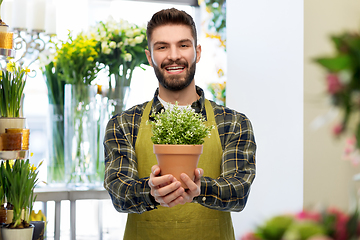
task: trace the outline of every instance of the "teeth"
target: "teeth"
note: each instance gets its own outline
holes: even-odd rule
[[[183,69],[183,67],[168,67],[167,70],[179,70]]]

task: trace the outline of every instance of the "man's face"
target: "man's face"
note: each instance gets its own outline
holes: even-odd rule
[[[155,28],[151,37],[150,50],[146,52],[147,58],[150,64],[154,69],[156,75],[161,85],[168,90],[177,91],[184,89],[193,81],[195,73],[196,63],[200,60],[201,50],[201,46],[194,46],[194,39],[192,36],[190,27],[183,25],[166,25]]]

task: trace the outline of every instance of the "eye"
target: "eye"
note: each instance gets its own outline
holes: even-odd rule
[[[186,44],[182,44],[181,47],[184,48],[188,47],[188,45]]]
[[[158,45],[157,50],[163,50],[167,48],[164,46],[159,46]]]

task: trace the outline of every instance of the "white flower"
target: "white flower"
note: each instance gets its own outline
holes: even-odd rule
[[[111,50],[107,44],[107,42],[102,42],[101,45],[102,52],[105,54],[110,54]]]
[[[134,37],[134,31],[131,29],[130,29],[126,31],[125,34],[126,36],[130,38]]]
[[[137,44],[136,43],[134,39],[133,38],[129,38],[128,42],[129,40],[129,45],[133,47]]]
[[[117,45],[118,49],[119,48],[123,47],[121,46],[125,44],[123,42],[119,42]]]
[[[140,36],[135,37],[134,41],[136,42],[134,43],[140,44],[138,43],[142,43],[144,39],[144,35],[140,35]]]
[[[132,55],[130,53],[126,53],[124,57],[124,60],[128,62],[131,62],[132,60]]]
[[[111,41],[109,44],[109,46],[111,49],[115,49],[116,47],[116,42],[115,41]]]
[[[136,28],[133,30],[133,34],[136,36],[140,34],[141,32],[142,31],[138,28]]]
[[[129,45],[129,39],[127,37],[124,41],[124,46],[125,46]]]

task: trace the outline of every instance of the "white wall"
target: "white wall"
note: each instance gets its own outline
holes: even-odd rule
[[[246,208],[241,212],[232,214],[235,231],[237,237],[254,228],[256,224],[275,214],[301,210],[303,205],[303,36],[303,0],[276,0],[272,1],[264,0],[241,1],[237,0],[227,0],[227,45],[228,63],[227,102],[228,106],[246,114],[252,121],[258,146],[257,155],[257,173]]]

